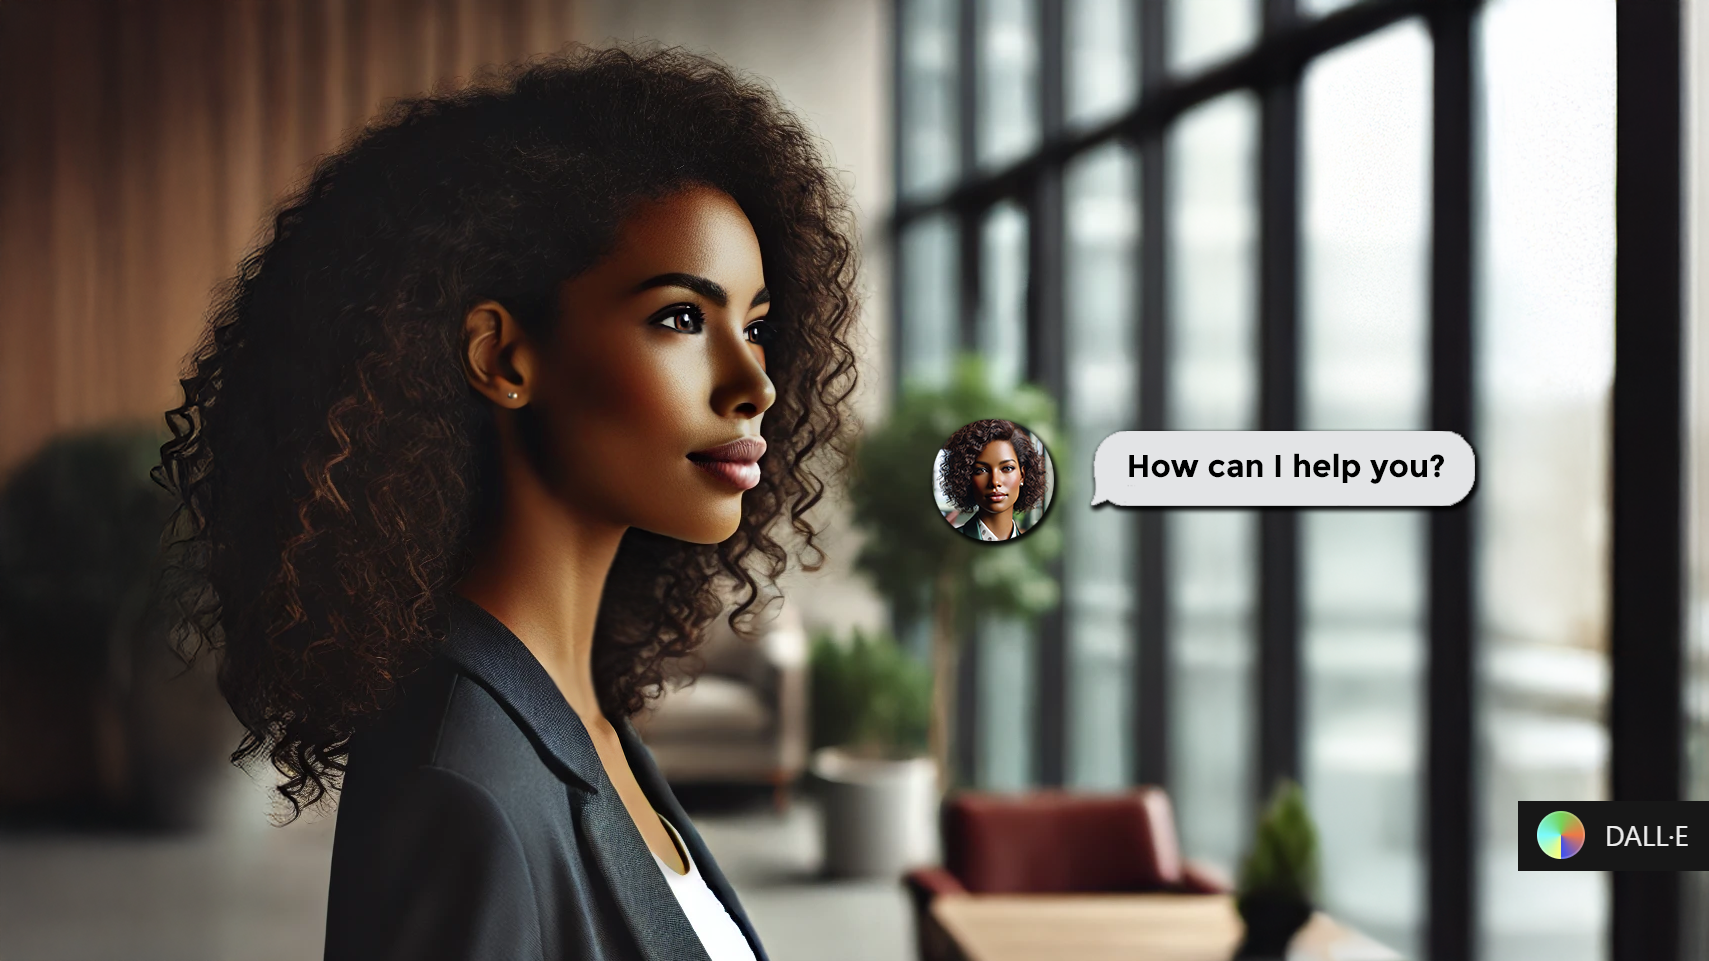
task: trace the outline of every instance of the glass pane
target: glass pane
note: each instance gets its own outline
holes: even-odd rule
[[[1257,101],[1250,93],[1227,94],[1182,116],[1169,138],[1170,226],[1169,427],[1184,430],[1247,430],[1255,427],[1258,372],[1256,350],[1256,181]]]
[[[1305,322],[1302,329],[1304,423],[1315,429],[1416,429],[1425,426],[1428,373],[1427,286],[1429,191],[1430,50],[1426,31],[1409,21],[1319,58],[1308,72],[1304,89],[1303,257]]]
[[[1324,898],[1331,911],[1409,957],[1419,957],[1423,911],[1422,838],[1416,825],[1421,812],[1423,688],[1426,652],[1424,607],[1426,524],[1415,512],[1343,511],[1302,514],[1303,610],[1303,669],[1305,673],[1306,786],[1322,837]]]
[[[1515,836],[1514,803],[1522,799],[1594,800],[1605,797],[1608,745],[1605,723],[1607,692],[1608,411],[1613,349],[1615,0],[1495,0],[1482,12],[1478,69],[1484,80],[1481,141],[1484,212],[1479,312],[1477,548],[1480,577],[1478,716],[1481,758],[1480,945],[1485,958],[1589,961],[1607,954],[1608,877],[1598,873],[1519,874],[1512,852],[1531,839]]]
[[[1169,6],[1169,65],[1172,72],[1183,74],[1195,73],[1242,52],[1257,39],[1261,23],[1260,0],[1176,0]]]
[[[1257,535],[1252,513],[1228,511],[1174,511],[1167,515],[1167,550],[1169,569],[1169,787],[1176,806],[1181,842],[1186,856],[1215,865],[1233,876],[1248,843],[1252,814],[1256,693],[1253,686]]]
[[[979,778],[983,786],[994,789],[1020,789],[1032,783],[1032,718],[1034,627],[1023,622],[988,619],[979,624],[980,743]],[[1026,341],[1028,261],[1028,222],[1026,212],[1010,201],[994,206],[985,218],[981,238],[981,294],[977,330],[978,346],[994,388],[1003,390],[1021,382],[1026,369]]]
[[[1065,171],[1066,239],[1065,418],[1072,455],[1088,463],[1097,443],[1111,432],[1130,428],[1137,418],[1137,307],[1136,272],[1138,239],[1137,162],[1126,149],[1110,144],[1078,157]],[[1097,509],[1062,503],[1068,545],[1064,558],[1065,619],[1069,665],[1067,782],[1076,787],[1115,789],[1130,784],[1132,767],[1131,677],[1134,628],[1134,513],[1105,505]]]
[[[979,719],[980,755],[977,766],[981,787],[995,790],[1020,790],[1033,784],[1033,716],[1035,638],[1034,627],[1024,622],[992,619],[979,624]]]
[[[1033,0],[978,0],[978,69],[977,160],[983,166],[997,166],[1027,153],[1039,140],[1038,87],[1037,11]]]
[[[1298,7],[1302,13],[1309,15],[1323,15],[1351,5],[1358,0],[1301,0]]]
[[[940,214],[919,220],[907,228],[900,241],[899,281],[902,286],[901,368],[904,384],[939,385],[947,382],[959,343],[958,250],[956,223],[948,215]]]
[[[954,0],[901,0],[898,11],[901,49],[901,128],[900,187],[906,196],[945,187],[955,178],[959,164],[957,88],[957,41],[958,3]]]
[[[1028,223],[1026,213],[1013,202],[1004,202],[995,206],[986,216],[981,239],[981,297],[977,331],[979,353],[984,357],[994,388],[1010,388],[1020,382],[1026,370],[1026,332],[1028,269]]]
[[[1302,426],[1309,429],[1418,429],[1427,419],[1427,284],[1431,52],[1427,32],[1409,20],[1325,55],[1308,68],[1303,87]],[[1418,956],[1423,906],[1420,810],[1425,632],[1425,523],[1417,512],[1319,511],[1301,513],[1302,637],[1306,789],[1322,834],[1324,899],[1330,910],[1409,956]]]
[[[1133,104],[1136,98],[1140,71],[1138,47],[1138,0],[1068,0],[1065,11],[1066,22],[1065,91],[1067,120],[1072,125],[1088,125],[1110,118]]]
[[[1255,514],[1236,511],[1171,511],[1167,516],[1170,654],[1170,777],[1185,853],[1233,872],[1244,850],[1252,816],[1255,724],[1253,678],[1257,551]],[[1257,103],[1245,92],[1222,97],[1186,114],[1169,134],[1169,267],[1169,428],[1188,430],[1243,430],[1255,427],[1256,156]]]

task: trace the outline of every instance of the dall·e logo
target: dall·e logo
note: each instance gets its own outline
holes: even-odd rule
[[[1559,859],[1570,858],[1582,849],[1585,841],[1585,829],[1581,821],[1573,814],[1563,811],[1556,811],[1545,816],[1540,822],[1537,829],[1537,841],[1543,852],[1552,858]]]

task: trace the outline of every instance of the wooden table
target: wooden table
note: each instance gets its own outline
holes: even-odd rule
[[[1125,895],[945,895],[934,900],[930,913],[970,961],[1229,961],[1240,940],[1243,928],[1230,895],[1131,894]],[[1289,955],[1290,961],[1400,961],[1397,953],[1318,912],[1295,939]]]

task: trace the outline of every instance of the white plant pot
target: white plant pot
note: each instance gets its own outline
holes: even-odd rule
[[[823,783],[823,845],[825,874],[837,878],[896,878],[911,867],[936,861],[936,823],[939,798],[935,766],[931,759],[879,760],[856,757],[832,747],[815,753],[811,770]]]

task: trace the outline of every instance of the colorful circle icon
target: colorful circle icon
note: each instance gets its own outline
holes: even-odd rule
[[[1555,859],[1570,858],[1582,849],[1585,839],[1585,830],[1581,821],[1573,814],[1563,811],[1556,811],[1547,815],[1541,820],[1537,829],[1537,841],[1543,852]]]

